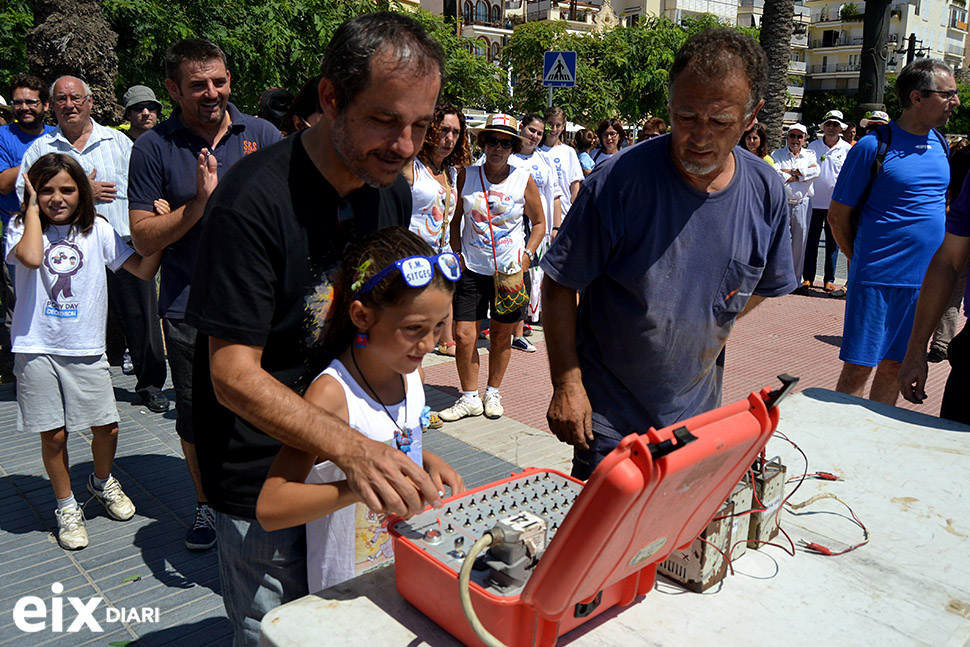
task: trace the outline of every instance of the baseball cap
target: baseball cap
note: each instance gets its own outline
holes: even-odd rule
[[[806,127],[803,124],[797,123],[789,127],[788,132],[797,131],[801,132],[807,136],[808,132]]]
[[[838,123],[843,130],[847,128],[847,124],[842,120],[844,119],[843,114],[840,110],[829,110],[824,116],[822,122],[823,123],[830,121],[834,121]]]

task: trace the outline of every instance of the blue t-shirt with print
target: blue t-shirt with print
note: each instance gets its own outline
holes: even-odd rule
[[[945,148],[937,133],[932,131],[926,135],[913,135],[891,122],[891,140],[882,169],[873,182],[871,192],[862,210],[849,270],[849,282],[867,285],[919,288],[930,261],[943,239],[945,223],[945,200],[950,174]],[[848,154],[836,184],[833,196],[834,201],[853,207],[859,202],[869,181],[879,142],[877,137],[870,133],[858,141]]]
[[[733,153],[736,164],[735,175],[725,189],[709,194],[691,187],[672,164],[667,135],[622,150],[588,177],[560,232],[540,265],[554,281],[581,292],[577,329],[577,343],[583,379],[594,413],[594,422],[625,434],[669,425],[720,405],[724,346],[734,322],[752,294],[768,297],[789,294],[797,285],[793,267],[787,205],[783,184],[775,171],[763,161],[735,146]]]
[[[0,126],[0,172],[19,166],[26,150],[34,140],[43,135],[55,131],[54,126],[45,126],[43,132],[37,135],[32,135],[24,132],[15,124]],[[7,194],[0,194],[0,220],[5,227],[11,217],[20,210],[20,202],[16,189]]]

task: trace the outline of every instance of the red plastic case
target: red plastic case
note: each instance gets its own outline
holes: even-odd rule
[[[779,412],[766,405],[771,391],[767,387],[757,394],[667,428],[629,435],[602,461],[576,498],[521,592],[512,596],[497,595],[472,582],[471,597],[477,615],[489,632],[510,647],[554,645],[559,637],[614,606],[629,604],[652,589],[658,564],[676,548],[685,548],[703,531],[777,427]],[[400,532],[408,523],[393,518],[388,524],[394,539],[397,590],[420,610],[466,645],[483,645],[467,623],[458,598],[458,572],[432,555],[415,533]],[[557,471],[533,469],[448,499],[448,503],[474,502],[476,493],[550,474],[581,483]],[[650,446],[655,450],[666,447],[670,452],[653,459]]]

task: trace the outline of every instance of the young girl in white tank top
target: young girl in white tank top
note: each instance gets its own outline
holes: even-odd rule
[[[308,388],[304,397],[349,424],[370,441],[387,443],[406,453],[427,472],[442,494],[447,484],[455,494],[465,490],[461,477],[442,459],[422,449],[422,421],[429,413],[424,401],[422,357],[433,349],[448,315],[455,283],[460,274],[457,256],[450,252],[436,255],[427,243],[403,228],[389,228],[369,237],[345,256],[337,286],[333,313],[324,341],[325,353],[334,359]],[[393,554],[384,516],[371,512],[349,488],[343,472],[330,461],[284,445],[271,468],[257,502],[257,517],[267,531],[306,523],[307,543],[307,578],[310,592],[322,590],[392,561]]]

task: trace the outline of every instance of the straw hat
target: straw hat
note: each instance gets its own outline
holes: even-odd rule
[[[492,132],[516,137],[526,143],[528,139],[519,134],[519,122],[513,116],[502,113],[497,113],[489,115],[483,127],[468,129],[477,136],[481,132]]]

